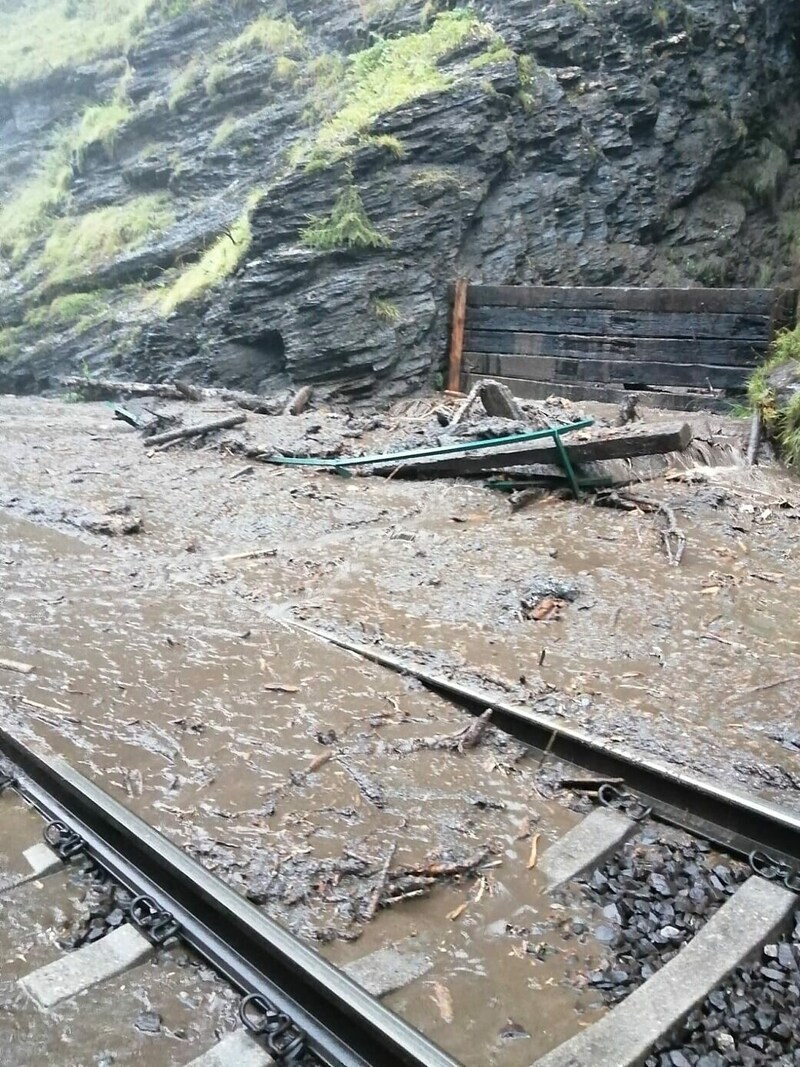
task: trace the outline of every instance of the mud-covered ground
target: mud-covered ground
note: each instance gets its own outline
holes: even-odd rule
[[[774,469],[720,469],[698,482],[658,479],[637,491],[671,504],[688,539],[682,566],[670,566],[661,546],[658,517],[544,495],[518,510],[479,482],[414,482],[275,467],[241,458],[241,447],[322,453],[396,446],[427,424],[432,404],[418,403],[375,420],[316,410],[298,417],[250,416],[246,426],[203,448],[181,445],[156,453],[106,405],[0,397],[0,656],[33,665],[29,675],[0,669],[3,721],[65,756],[340,964],[412,934],[433,965],[415,993],[392,994],[387,1001],[466,1063],[527,1064],[601,1011],[599,995],[581,980],[608,951],[541,892],[530,856],[581,817],[553,795],[551,772],[494,729],[462,753],[452,738],[474,721],[427,690],[294,628],[297,619],[456,670],[466,679],[614,741],[800,811],[800,635],[796,621],[800,485]],[[526,604],[566,582],[574,598],[538,622]],[[199,422],[221,407],[151,402],[142,405]],[[701,432],[727,429],[716,416],[693,419]]]

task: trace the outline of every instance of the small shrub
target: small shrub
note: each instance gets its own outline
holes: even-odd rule
[[[400,311],[396,304],[386,300],[376,298],[371,301],[371,306],[374,313],[377,318],[392,325],[397,324],[400,320]]]
[[[238,123],[235,118],[228,115],[220,124],[217,128],[210,143],[210,147],[217,147],[229,140],[236,130]]]
[[[353,185],[348,185],[338,198],[329,217],[325,218],[313,218],[309,220],[309,225],[302,230],[300,236],[303,243],[309,247],[324,251],[343,249],[387,248],[391,243],[375,229],[367,215],[361,198],[357,190]]]
[[[800,393],[796,393],[785,406],[780,406],[777,396],[769,381],[773,372],[784,366],[793,367],[800,381],[800,326],[790,330],[785,330],[780,333],[773,344],[770,356],[752,375],[748,384],[748,397],[752,405],[759,410],[767,430],[776,442],[785,462],[800,471]]]
[[[204,79],[203,83],[206,93],[209,98],[217,97],[223,93],[223,85],[226,80],[234,70],[232,66],[224,62],[217,62],[212,65]]]
[[[199,83],[202,73],[200,61],[194,56],[176,76],[171,83],[168,99],[168,106],[171,112],[179,110],[181,104],[190,94],[195,85]]]
[[[83,166],[86,154],[93,145],[100,144],[108,157],[113,158],[114,146],[119,129],[130,116],[131,110],[128,104],[115,101],[106,105],[90,106],[84,111],[73,146],[73,153],[79,169]]]
[[[48,326],[53,327],[67,327],[74,326],[80,330],[84,329],[100,320],[107,311],[107,300],[95,293],[73,293],[56,298],[48,305],[34,309],[25,316],[26,325],[34,327]]]
[[[19,336],[22,331],[18,328],[6,328],[0,330],[0,361],[9,361],[15,358],[20,351]]]
[[[369,135],[363,138],[360,143],[366,145],[370,145],[383,150],[396,159],[402,159],[405,154],[405,147],[400,139],[394,135],[386,134],[379,135]]]

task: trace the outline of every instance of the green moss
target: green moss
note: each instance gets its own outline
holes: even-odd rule
[[[12,360],[19,354],[20,348],[20,335],[24,332],[19,328],[6,328],[0,330],[0,361],[8,361]]]
[[[800,393],[795,395],[786,405],[780,406],[777,395],[769,383],[769,378],[775,370],[785,366],[794,367],[800,380],[800,326],[792,330],[786,330],[780,333],[773,344],[770,356],[752,375],[748,384],[748,397],[752,405],[760,411],[764,423],[770,435],[777,444],[782,456],[789,465],[800,471]]]
[[[190,94],[195,85],[199,83],[202,76],[202,68],[199,60],[195,56],[182,69],[171,82],[168,100],[168,106],[171,111],[178,111],[181,104]]]
[[[753,197],[757,204],[769,206],[775,203],[781,186],[788,173],[789,163],[786,151],[779,145],[765,138],[759,144],[755,158],[747,161],[738,167],[734,179],[741,187]]]
[[[670,16],[668,8],[663,4],[657,3],[654,7],[652,13],[652,20],[660,29],[665,30],[669,23]]]
[[[213,98],[222,94],[224,83],[235,70],[234,65],[224,62],[216,62],[211,67],[205,77],[203,83],[206,93],[209,98]]]
[[[347,248],[352,249],[383,248],[389,247],[390,241],[379,233],[372,224],[367,215],[361,198],[355,186],[349,184],[339,196],[330,215],[326,218],[312,218],[300,234],[301,241],[309,247],[324,251],[330,251]]]
[[[114,147],[119,129],[130,116],[131,110],[127,103],[114,100],[111,104],[91,106],[84,111],[72,149],[77,165],[81,167],[87,151],[93,145],[100,144],[109,158],[113,157]]]
[[[397,324],[401,317],[399,309],[396,304],[386,300],[376,298],[371,301],[371,307],[376,317],[383,321],[393,325]]]
[[[73,172],[71,161],[71,135],[62,131],[57,137],[55,145],[44,157],[39,166],[25,183],[20,192],[0,209],[0,250],[7,255],[14,264],[19,263],[28,251],[32,241],[42,233],[68,194]]]
[[[360,143],[365,144],[369,144],[385,151],[396,159],[401,159],[405,154],[405,147],[400,139],[394,135],[386,134],[379,135],[369,135],[363,138]]]
[[[217,238],[207,249],[199,260],[186,269],[174,283],[160,296],[159,307],[163,314],[169,315],[181,304],[197,298],[233,272],[246,254],[252,241],[251,214],[265,194],[263,190],[255,190],[249,198],[245,209],[229,230]]]
[[[211,147],[216,147],[226,142],[234,133],[238,125],[238,121],[234,118],[228,115],[218,126],[210,143]]]
[[[380,41],[350,58],[343,87],[343,101],[336,111],[323,123],[312,150],[312,157],[329,162],[344,156],[381,114],[398,107],[423,94],[444,89],[452,82],[452,77],[439,66],[439,61],[474,34],[490,43],[497,38],[490,28],[480,22],[474,13],[465,9],[457,9],[438,16],[427,31]]]
[[[25,317],[25,324],[34,327],[75,327],[80,330],[86,329],[104,317],[108,307],[107,300],[95,293],[73,293],[56,298],[49,305],[33,309]]]
[[[123,252],[132,250],[166,229],[174,222],[174,212],[167,197],[160,193],[138,197],[124,204],[102,208],[77,218],[68,217],[57,221],[43,251],[40,262],[49,272],[48,280],[52,285],[68,281],[110,262]]]
[[[426,166],[415,171],[410,180],[412,187],[439,192],[450,190],[460,189],[461,185],[457,172],[443,167],[433,166]]]
[[[301,70],[301,65],[298,61],[287,56],[279,56],[275,61],[273,72],[273,80],[279,84],[292,85],[296,83],[300,80]]]
[[[229,56],[245,51],[263,50],[278,56],[302,56],[305,51],[305,37],[290,18],[277,19],[266,16],[261,16],[247,26],[243,32],[233,40],[224,44],[220,50],[220,54]]]
[[[0,37],[0,84],[17,85],[45,76],[55,70],[82,65],[103,56],[119,55],[126,50],[145,27],[176,16],[191,7],[200,5],[210,0],[17,0],[0,2],[2,29]]]
[[[486,51],[470,60],[469,65],[472,69],[479,69],[502,62],[515,60],[515,53],[499,36],[490,42],[489,48]]]

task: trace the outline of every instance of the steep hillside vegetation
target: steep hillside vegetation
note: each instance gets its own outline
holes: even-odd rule
[[[445,345],[448,283],[458,274],[494,281],[602,284],[770,284],[795,279],[800,223],[798,5],[792,0],[500,0],[462,5],[426,0],[0,0],[0,389],[46,389],[62,373],[103,367],[146,378],[180,375],[255,389],[308,383],[343,396],[401,392],[432,378]]]

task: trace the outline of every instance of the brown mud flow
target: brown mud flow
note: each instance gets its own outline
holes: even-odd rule
[[[535,833],[542,850],[581,817],[554,799],[521,747],[493,729],[466,751],[419,743],[456,735],[474,720],[420,687],[295,630],[292,617],[357,633],[479,675],[486,685],[559,717],[798,807],[800,741],[791,711],[800,695],[799,637],[785,602],[798,591],[791,564],[800,540],[800,523],[779,503],[794,490],[765,475],[753,494],[718,485],[646,487],[678,508],[690,543],[681,569],[666,565],[653,519],[547,498],[516,514],[489,490],[464,484],[351,479],[258,466],[232,481],[246,464],[213,450],[176,449],[148,458],[138,437],[113,422],[108,406],[0,399],[4,445],[0,463],[0,657],[30,664],[31,674],[0,670],[3,722],[70,760],[277,918],[342,964],[409,935],[432,964],[425,976],[387,1001],[467,1064],[526,1065],[596,1017],[600,998],[584,989],[582,976],[603,961],[604,946],[572,932],[565,912],[541,893],[535,867],[528,869]],[[315,421],[326,435],[338,420],[317,414],[292,420],[258,420],[259,434],[300,435]],[[132,513],[142,517],[141,533],[111,537],[89,532],[98,517]],[[557,612],[537,622],[525,606],[568,587]],[[386,888],[372,922],[365,923],[386,869]],[[439,878],[437,863],[465,869],[464,876]],[[276,555],[229,559],[258,548]]]

